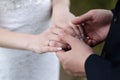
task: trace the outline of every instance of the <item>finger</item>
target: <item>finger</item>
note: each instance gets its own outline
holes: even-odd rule
[[[55,28],[57,27],[53,28],[52,27],[51,32],[54,34],[59,35],[59,34],[64,32],[64,30],[59,28]]]
[[[64,44],[56,41],[50,41],[49,44],[49,46],[54,47],[61,47],[65,49],[66,47],[67,49],[68,44]]]
[[[60,47],[56,47],[44,46],[46,47],[42,47],[40,51],[45,52],[52,52],[61,51],[63,49]]]
[[[77,25],[75,24],[80,24],[86,21],[91,19],[92,15],[91,17],[91,13],[90,15],[89,12],[87,13],[82,15],[78,17],[76,17],[73,21],[72,20],[73,24]]]
[[[63,63],[65,56],[65,52],[63,51],[58,51],[56,54],[59,59],[61,63]]]
[[[68,70],[66,70],[67,74],[69,75],[77,78],[78,77],[83,77],[83,74],[74,72],[72,72]]]
[[[91,44],[92,42],[91,47],[93,47],[98,44],[101,43],[96,41],[97,40],[93,40],[92,39]]]
[[[73,73],[72,73],[74,77],[85,77],[85,73],[77,72]]]
[[[78,36],[79,38],[81,31],[79,29],[79,25],[73,25],[73,27],[72,27],[76,34],[76,36]]]
[[[52,32],[48,37],[50,41],[55,41],[62,42],[61,38],[57,35],[56,34],[52,34]]]
[[[74,44],[78,44],[79,40],[80,39],[77,39],[70,35],[64,32],[65,33],[60,34],[61,39],[67,43],[71,46],[73,47],[74,46],[76,45]]]
[[[87,40],[87,43],[90,47],[92,44],[92,40]]]
[[[78,28],[80,32],[81,35],[82,33],[83,35],[84,31],[82,27],[78,25]]]
[[[86,38],[86,42],[89,46],[94,47],[96,45],[97,45],[98,42],[95,40],[88,37]]]
[[[56,42],[58,42],[66,45],[66,42],[63,41],[61,38],[61,37],[59,37],[57,33],[54,33],[54,32],[50,34],[48,37],[52,45],[54,44],[56,45]],[[59,32],[62,33],[63,31],[61,30]],[[55,43],[53,43],[53,40]],[[55,41],[57,41],[55,42]]]
[[[66,26],[68,25],[62,27],[56,26],[54,29],[53,27],[51,31],[54,33],[57,34],[64,32],[68,32],[67,33],[73,36],[77,35],[76,34],[74,30],[71,26]]]
[[[79,39],[83,38],[81,39],[85,40],[85,36],[86,38],[85,33],[83,27],[78,25],[78,27],[80,34]]]
[[[73,72],[72,74],[69,70],[65,70],[66,72],[69,76],[73,76]]]

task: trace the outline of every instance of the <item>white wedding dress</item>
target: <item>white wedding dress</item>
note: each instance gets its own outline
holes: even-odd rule
[[[55,54],[50,52],[43,54],[37,54],[30,51],[21,50],[17,50],[4,48],[0,48],[0,80],[59,80],[59,62]],[[0,28],[3,28],[11,31],[24,33],[31,34],[38,34],[42,32],[48,28],[50,23],[51,13],[51,0],[0,0]]]

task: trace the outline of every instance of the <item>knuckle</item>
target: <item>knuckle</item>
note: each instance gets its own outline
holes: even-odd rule
[[[61,44],[57,42],[56,45],[56,47],[62,47],[62,44]]]
[[[54,51],[54,49],[53,48],[49,48],[49,51]]]
[[[51,40],[48,44],[48,45],[52,47],[53,45]]]
[[[61,43],[58,45],[63,48],[66,48],[66,45]]]
[[[57,43],[55,42],[53,42],[53,46],[57,46]]]
[[[58,35],[56,38],[57,41],[61,41],[61,39]]]
[[[52,41],[51,40],[51,45],[52,47],[56,46],[56,42]]]
[[[62,33],[62,38],[61,36],[62,39],[66,38],[67,34],[66,33]]]
[[[75,33],[74,29],[73,29],[69,27],[70,28],[68,28],[65,30],[71,34],[75,34]]]
[[[64,30],[65,31],[70,30],[70,27],[64,27],[63,31]]]
[[[55,48],[51,47],[50,48],[49,46],[48,51],[52,52],[50,51],[55,51]]]
[[[79,33],[75,33],[74,31],[71,31],[71,33],[73,36],[77,36],[75,35]]]
[[[61,44],[57,43],[59,42],[53,41],[53,47],[61,47],[59,45]]]
[[[66,30],[62,29],[58,29],[60,30],[57,32],[62,33]]]

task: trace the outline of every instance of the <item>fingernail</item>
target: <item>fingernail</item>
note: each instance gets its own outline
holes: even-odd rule
[[[60,47],[58,47],[57,50],[61,51],[63,49]]]

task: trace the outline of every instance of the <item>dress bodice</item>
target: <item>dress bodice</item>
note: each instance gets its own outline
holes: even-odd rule
[[[0,0],[0,27],[11,30],[20,32],[31,33],[38,33],[45,30],[48,26],[48,24],[50,20],[51,4],[51,0]]]
[[[43,2],[45,1],[42,0],[0,0],[0,9],[5,10],[15,10],[15,9],[27,7],[33,5],[39,5]]]

